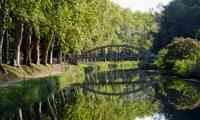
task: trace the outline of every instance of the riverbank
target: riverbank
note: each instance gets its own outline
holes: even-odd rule
[[[0,89],[0,111],[1,115],[5,115],[8,116],[16,112],[20,108],[29,108],[40,103],[47,103],[48,99],[49,98],[65,88],[70,88],[70,85],[84,82],[85,78],[85,68],[91,66],[91,64],[90,65],[86,65],[80,64],[80,65],[73,66],[75,65],[69,65],[61,66],[65,68],[63,72],[58,70],[59,67],[51,66],[42,66],[42,68],[36,68],[40,66],[34,66],[34,68],[29,68],[28,66],[24,66],[20,68],[9,66],[4,66],[4,70],[5,68],[8,73],[9,77],[14,79],[6,81],[2,79],[2,83]],[[98,67],[99,69],[104,70],[108,70],[112,63],[104,63],[103,66],[105,67]],[[118,65],[123,66],[122,63],[117,65],[119,70],[120,68]],[[30,79],[24,79],[23,75],[27,75],[25,77]],[[33,75],[37,73],[39,73],[40,74],[35,76]],[[97,68],[95,64],[92,65],[95,68]],[[32,70],[34,72],[26,72]],[[128,66],[129,65],[125,64],[124,65],[128,67]],[[41,75],[45,76],[41,78]],[[57,68],[55,69],[53,71],[53,68]],[[43,73],[47,73],[46,74],[41,74]],[[62,70],[64,69],[59,69]],[[54,73],[52,72],[55,71]],[[22,74],[25,73],[27,74]],[[33,76],[32,78],[30,77]]]
[[[73,66],[73,67],[77,67],[77,69],[87,67],[92,67],[93,70],[104,71],[110,70],[113,69],[133,69],[137,67],[138,62],[126,61],[122,62],[101,62],[85,64],[74,65],[62,64],[43,65],[41,65],[31,64],[31,66],[27,66],[23,65],[19,67],[12,66],[4,64],[3,63],[0,67],[0,85],[9,84],[10,84],[26,80],[29,80],[43,78],[50,76],[56,76],[60,75],[64,73],[67,73],[69,68]]]
[[[0,82],[2,82],[14,80],[22,80],[38,78],[46,77],[52,75],[57,75],[63,73],[67,67],[67,65],[61,64],[45,65],[41,65],[31,64],[31,66],[27,66],[23,65],[19,67],[12,66],[4,64],[2,64],[1,67],[0,73],[1,77],[0,78]]]
[[[38,78],[33,78],[26,80],[13,80],[1,85],[0,90],[0,114],[2,115],[6,114],[7,115],[15,113],[19,108],[29,108],[29,107],[39,103],[46,103],[47,99],[52,95],[65,88],[70,86],[71,84],[76,83],[82,83],[80,82],[84,80],[84,77],[83,70],[78,66],[69,65],[67,70],[66,70],[62,73],[57,74],[59,75],[50,75],[46,77]],[[43,70],[47,70],[44,67]]]
[[[184,110],[185,111],[191,111],[190,108],[193,109],[198,108],[198,99],[199,94],[197,90],[190,89],[193,84],[188,84],[185,80],[185,82],[178,78],[173,78],[167,79],[160,74],[146,71],[134,72],[138,69],[137,62],[124,62],[116,62],[96,63],[73,65],[68,65],[62,66],[65,68],[63,73],[53,75],[53,73],[46,77],[38,78],[33,78],[25,80],[9,80],[15,83],[5,85],[0,87],[0,114],[9,118],[11,115],[18,116],[15,111],[19,112],[21,108],[25,117],[30,113],[29,109],[39,109],[38,105],[42,104],[43,116],[51,116],[51,110],[55,105],[54,112],[58,114],[55,116],[64,116],[64,118],[75,118],[79,115],[82,120],[89,120],[100,117],[103,118],[107,116],[106,120],[112,117],[114,120],[121,116],[122,120],[128,119],[128,117],[133,118],[152,115],[159,112],[161,108],[160,102],[154,98],[155,94],[154,88],[144,84],[144,88],[139,92],[130,95],[112,96],[101,95],[97,93],[122,93],[127,90],[130,91],[134,90],[134,85],[129,84],[107,85],[94,86],[87,84],[87,81],[91,81],[96,82],[108,80],[118,82],[122,80],[132,81],[144,79],[147,80],[157,80],[160,89],[156,90],[164,97],[163,101],[164,103],[169,102],[176,106],[178,111]],[[41,73],[47,71],[49,66],[43,66]],[[54,70],[50,70],[49,73],[53,71],[60,72],[56,67],[58,71]],[[178,101],[174,101],[174,97],[178,98]],[[87,88],[95,91],[87,91]],[[185,95],[188,99],[183,99]],[[116,109],[119,111],[115,114]],[[194,94],[194,98],[190,96]],[[173,91],[178,94],[173,94]],[[148,99],[145,98],[149,95]],[[84,85],[81,88],[80,85]],[[127,117],[127,111],[129,113]]]

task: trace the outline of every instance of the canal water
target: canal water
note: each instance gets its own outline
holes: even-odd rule
[[[131,120],[131,117],[136,120],[200,120],[200,109],[196,106],[199,102],[200,98],[200,83],[198,79],[181,78],[167,74],[161,74],[160,71],[154,70],[146,70],[136,69],[120,70],[111,69],[110,71],[98,72],[96,71],[88,70],[88,75],[86,79],[86,83],[107,83],[103,84],[94,85],[88,84],[90,89],[88,91],[96,95],[100,94],[110,96],[118,96],[126,102],[126,100],[131,101],[135,101],[129,106],[133,105],[135,108],[132,109],[133,113],[129,115],[132,117],[126,116],[125,120]],[[137,114],[134,117],[134,113],[139,113]],[[135,111],[135,109],[139,111]]]
[[[29,103],[23,103],[23,105],[16,105],[16,103],[12,103],[6,99],[1,101],[0,105],[1,119],[4,120],[65,120],[200,120],[200,107],[198,109],[200,97],[200,84],[199,80],[186,78],[181,78],[167,74],[162,74],[156,70],[128,69],[118,69],[114,67],[108,70],[100,70],[97,68],[87,67],[84,69],[85,73],[85,81],[82,83],[76,83],[60,91],[51,90],[55,88],[48,87],[52,92],[48,98],[42,98],[43,102],[35,103],[31,97],[35,98],[33,91],[31,96],[24,98],[31,102]],[[22,104],[20,101],[21,99],[16,96],[18,104]],[[6,102],[10,102],[8,107],[6,106]],[[43,91],[39,94],[43,94],[48,91]],[[15,90],[16,94],[17,90]]]

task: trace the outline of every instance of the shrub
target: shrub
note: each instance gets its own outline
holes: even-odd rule
[[[180,37],[182,38],[175,38],[175,41],[170,44],[165,48],[160,51],[159,54],[158,58],[155,62],[156,66],[162,69],[167,69],[171,70],[176,74],[180,75],[185,76],[189,75],[197,64],[198,60],[199,58],[200,60],[200,44],[196,40],[189,38],[184,38]]]
[[[176,72],[174,73],[182,76],[187,76],[191,74],[194,68],[195,68],[196,62],[191,60],[176,60],[173,67],[173,71]]]
[[[159,53],[158,57],[154,63],[157,67],[163,69],[167,69],[164,67],[166,67],[165,63],[164,60],[165,62],[165,57],[168,51],[166,50],[168,49],[163,48],[165,49],[161,49]]]
[[[175,38],[174,42],[173,42],[167,46],[167,49],[168,51],[166,55],[166,58],[172,60],[176,60],[180,59],[178,60],[186,59],[195,60],[199,58],[200,54],[200,46],[198,41],[197,43],[197,40],[189,38],[184,38],[180,37],[182,38]]]

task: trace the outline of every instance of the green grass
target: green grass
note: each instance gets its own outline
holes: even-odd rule
[[[31,64],[31,66],[21,65],[23,66],[17,67],[5,64],[2,65],[2,66],[8,74],[6,75],[8,76],[10,80],[16,80],[23,79],[28,77],[29,78],[31,77],[33,72],[37,72],[38,73],[46,71],[47,72],[52,69],[52,66],[50,65],[41,65]],[[0,80],[5,80],[5,77],[1,77]]]

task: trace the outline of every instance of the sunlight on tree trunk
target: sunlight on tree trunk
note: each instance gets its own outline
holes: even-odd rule
[[[2,64],[3,60],[3,46],[4,40],[5,30],[2,28],[0,28],[0,64]]]
[[[15,50],[16,54],[15,52],[14,65],[16,66],[20,66],[20,60],[21,56],[20,51],[21,53],[20,49],[21,51],[21,46],[23,37],[24,25],[23,23],[18,21],[16,24],[16,46]]]
[[[45,50],[44,57],[44,61],[43,61],[46,66],[48,63],[48,61],[49,51],[55,38],[54,37],[54,32],[52,31],[49,33],[51,34],[50,37],[50,41],[49,41],[46,49]]]

